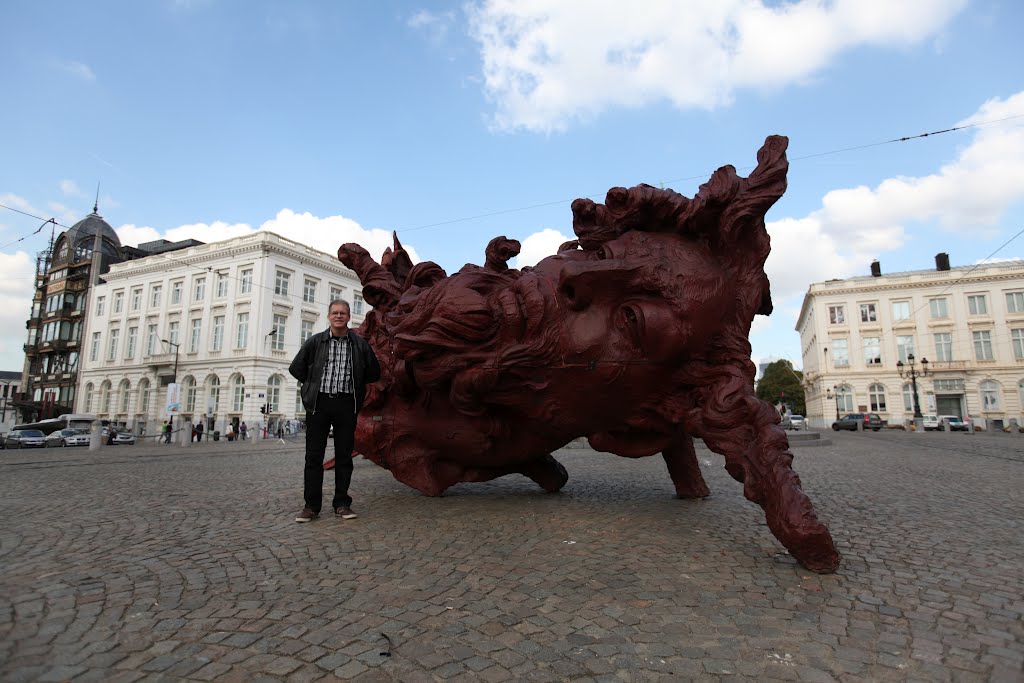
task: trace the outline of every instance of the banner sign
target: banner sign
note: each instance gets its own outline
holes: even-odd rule
[[[167,385],[166,404],[166,414],[170,416],[178,415],[180,412],[180,401],[181,385],[177,383],[174,383]]]

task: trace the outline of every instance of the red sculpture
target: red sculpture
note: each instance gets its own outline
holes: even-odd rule
[[[458,482],[484,481],[515,473],[526,475],[548,491],[559,491],[569,476],[550,453],[582,435],[594,449],[632,458],[662,454],[679,497],[709,496],[693,448],[694,435],[726,458],[726,470],[744,485],[744,496],[763,507],[771,533],[809,570],[832,573],[840,560],[827,527],[818,520],[791,464],[788,441],[774,406],[755,398],[748,336],[754,314],[770,314],[772,306],[764,264],[771,247],[763,216],[786,189],[786,137],[772,136],[758,153],[758,166],[748,178],[740,178],[731,165],[718,169],[693,199],[647,185],[609,190],[604,205],[582,198],[572,202],[576,239],[532,268],[509,269],[505,263],[519,252],[519,243],[499,236],[487,246],[485,267],[467,265],[451,277],[431,261],[413,265],[397,239],[378,264],[359,244],[343,244],[337,257],[362,280],[364,299],[374,307],[360,329],[380,358],[383,379],[370,388],[357,428],[356,449],[409,486],[434,497]]]

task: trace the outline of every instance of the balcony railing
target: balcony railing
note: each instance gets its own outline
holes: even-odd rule
[[[929,362],[928,367],[930,372],[966,370],[970,365],[970,361],[961,360],[959,361],[933,361]]]

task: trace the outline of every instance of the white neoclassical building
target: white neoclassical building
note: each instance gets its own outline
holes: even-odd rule
[[[227,424],[245,421],[251,430],[262,424],[304,417],[295,381],[286,370],[303,340],[327,327],[327,306],[332,299],[344,299],[352,305],[353,327],[361,323],[365,314],[359,279],[335,257],[270,232],[262,231],[245,236],[114,264],[91,293],[81,359],[77,412],[95,414],[138,433],[156,434],[167,417],[167,386],[176,380],[181,387],[179,420],[202,421],[208,431],[224,431]],[[269,406],[268,417],[260,412],[263,405]]]
[[[804,298],[796,329],[800,333],[808,420],[813,427],[828,427],[839,413],[875,411],[891,424],[905,424],[913,419],[913,382],[907,376],[913,354],[920,408],[923,414],[949,414],[969,417],[977,424],[995,430],[1014,423],[1024,424],[1024,262],[1017,261],[950,268],[948,254],[936,255],[936,269],[884,274],[876,261],[871,275],[811,284]],[[922,374],[927,359],[927,375]]]

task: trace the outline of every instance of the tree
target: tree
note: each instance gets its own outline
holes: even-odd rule
[[[772,363],[767,366],[761,379],[757,384],[756,391],[757,397],[773,404],[783,403],[790,407],[791,411],[796,414],[806,415],[806,409],[804,391],[802,384],[802,372],[793,369],[792,364],[787,360],[780,360]]]

